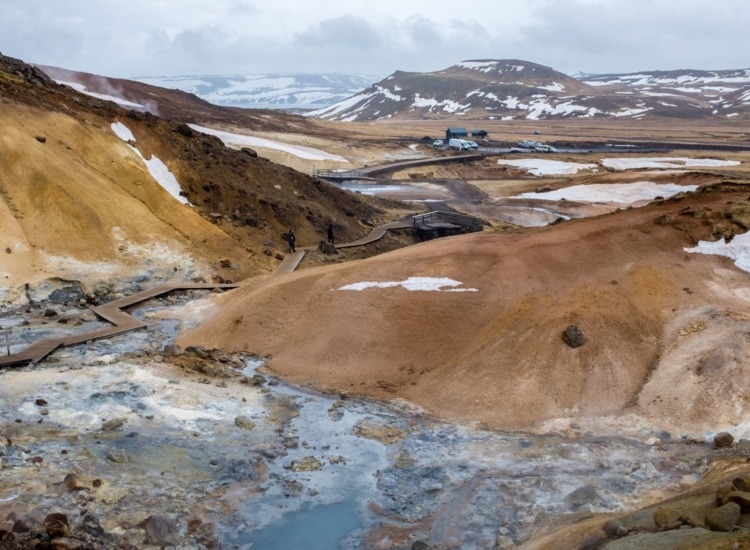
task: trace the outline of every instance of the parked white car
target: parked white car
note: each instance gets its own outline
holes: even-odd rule
[[[555,153],[558,151],[553,147],[548,145],[540,144],[534,148],[535,153],[536,152],[547,153]]]
[[[440,147],[444,145],[444,141],[442,140],[435,140],[432,145],[434,147]]]
[[[520,148],[534,149],[537,147],[542,145],[542,144],[536,141],[532,140],[524,140],[518,144]]]
[[[457,150],[472,150],[478,148],[478,146],[476,143],[465,140],[457,139],[449,139],[449,148]]]

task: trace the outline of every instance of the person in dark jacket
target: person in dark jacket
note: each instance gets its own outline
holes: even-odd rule
[[[334,244],[334,231],[332,223],[329,223],[328,230],[328,243],[333,244]]]
[[[292,229],[290,229],[287,235],[287,239],[289,246],[289,252],[291,253],[295,253],[295,240],[296,242],[295,236]]]

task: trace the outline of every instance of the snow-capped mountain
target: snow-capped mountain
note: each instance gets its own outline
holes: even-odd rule
[[[335,73],[327,74],[291,74],[265,74],[214,76],[140,77],[133,79],[144,83],[165,88],[178,89],[195,95],[211,103],[224,106],[254,108],[262,107],[289,108],[318,108],[338,102],[369,86],[380,78],[368,75],[351,75]]]
[[[396,117],[411,118],[458,118],[501,120],[595,117],[629,118],[638,119],[655,116],[692,119],[712,117],[742,117],[750,115],[750,71],[680,71],[615,75],[597,75],[574,73],[575,78],[538,64],[517,60],[474,60],[462,62],[442,71],[427,73],[410,73],[398,71],[385,79],[342,101],[306,114],[333,120],[365,122]]]

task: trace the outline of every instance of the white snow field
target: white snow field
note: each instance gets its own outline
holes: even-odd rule
[[[698,167],[717,167],[736,166],[742,164],[738,161],[731,161],[711,159],[669,158],[608,158],[602,160],[603,166],[619,170],[638,169],[642,168],[659,169],[668,169]]]
[[[750,272],[750,231],[741,235],[737,235],[728,244],[725,239],[714,242],[700,241],[696,247],[692,248],[683,248],[686,253],[699,253],[703,254],[724,256],[734,260],[735,266],[744,271]]]
[[[696,190],[698,186],[671,184],[659,184],[652,182],[637,182],[625,184],[602,184],[580,185],[543,193],[524,193],[514,198],[538,199],[554,201],[563,200],[586,202],[610,202],[627,204],[647,200],[652,200],[658,197],[670,197],[681,192],[691,192]]]
[[[184,204],[189,204],[188,200],[179,193],[183,190],[172,172],[168,168],[159,158],[154,155],[147,161],[138,149],[129,144],[128,145],[143,161],[149,173],[166,191],[180,202]],[[132,132],[123,124],[118,122],[111,125],[113,132],[121,139],[127,143],[129,140],[135,141]]]
[[[370,288],[387,288],[402,287],[409,291],[466,292],[477,292],[477,289],[471,288],[454,288],[464,284],[462,282],[447,278],[419,277],[411,277],[406,280],[398,282],[363,282],[347,285],[336,290],[340,290],[361,291]],[[443,290],[443,287],[452,287],[447,290]]]
[[[193,124],[188,125],[195,130],[200,132],[218,137],[226,145],[257,147],[262,147],[282,151],[293,155],[303,159],[320,161],[329,160],[337,162],[348,162],[345,158],[317,149],[308,147],[293,145],[272,140],[217,130],[212,129]]]
[[[498,160],[498,164],[524,168],[530,173],[537,176],[550,175],[571,175],[575,174],[580,170],[593,169],[598,166],[595,164],[583,164],[543,159],[523,159],[521,160]]]
[[[90,91],[82,84],[64,81],[55,80],[56,83],[68,86],[83,94],[102,100],[115,102],[123,107],[128,108],[146,109],[147,108],[143,105],[126,100],[122,98],[105,94],[101,94]]]
[[[136,140],[131,131],[121,122],[111,123],[111,128],[116,135],[122,140],[126,142],[131,141],[136,141]]]

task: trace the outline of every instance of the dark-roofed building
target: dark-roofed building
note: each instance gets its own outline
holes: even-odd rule
[[[482,129],[477,129],[473,131],[472,132],[472,137],[478,137],[483,139],[487,137],[488,133]]]
[[[464,138],[468,137],[468,132],[466,128],[448,128],[446,131],[446,141],[454,138]]]

